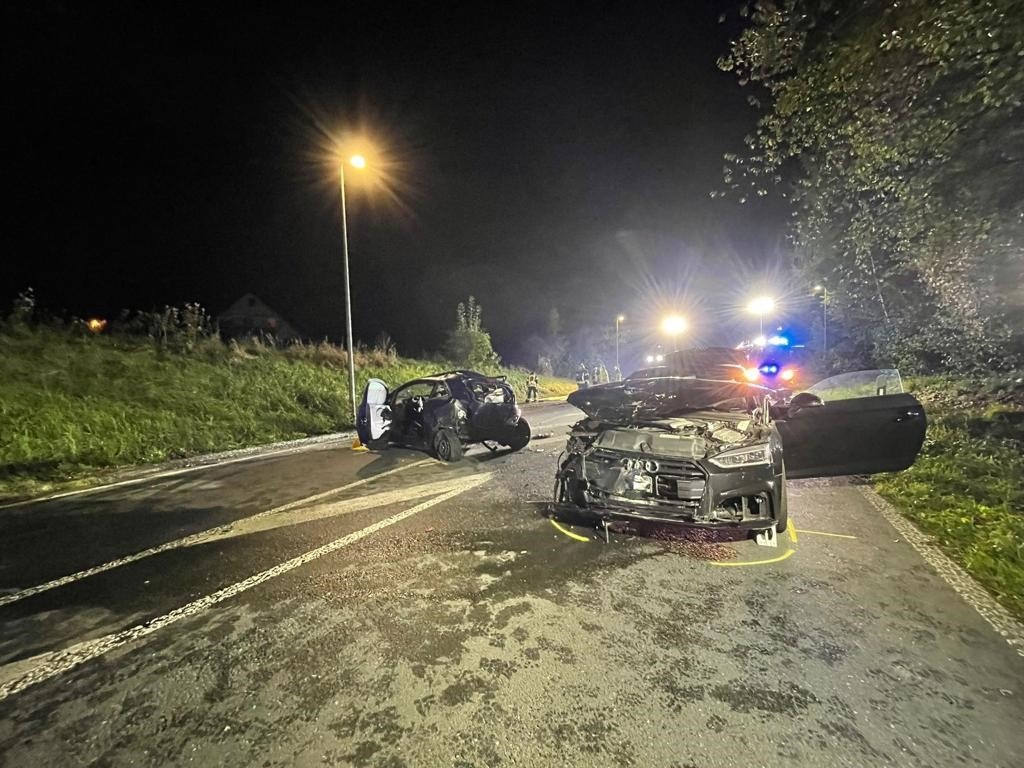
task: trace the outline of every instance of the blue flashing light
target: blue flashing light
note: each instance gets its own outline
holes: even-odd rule
[[[790,342],[788,338],[784,336],[780,335],[772,335],[768,340],[768,344],[774,346],[789,346]]]
[[[779,371],[779,365],[775,363],[764,363],[759,366],[758,370],[763,374],[772,376],[776,375]]]

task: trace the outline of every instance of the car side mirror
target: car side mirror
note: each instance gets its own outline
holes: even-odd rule
[[[789,402],[788,407],[788,414],[791,418],[801,411],[823,406],[823,402],[820,397],[812,393],[806,392],[802,392],[792,397]]]

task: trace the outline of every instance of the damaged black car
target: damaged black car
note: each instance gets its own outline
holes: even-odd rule
[[[791,397],[759,385],[733,380],[717,368],[704,372],[669,367],[637,377],[572,393],[567,400],[587,415],[572,427],[566,448],[559,460],[555,488],[556,500],[606,519],[638,519],[711,528],[743,528],[772,535],[785,529],[788,521],[786,479],[869,474],[907,469],[915,460],[924,438],[927,420],[922,405],[911,395],[904,392],[898,371],[867,371],[833,377]]]
[[[454,370],[407,382],[391,392],[381,379],[370,379],[365,387],[357,418],[357,431],[363,446],[378,449],[392,444],[426,450],[443,461],[453,462],[461,459],[466,448],[472,444],[482,444],[493,451],[504,445],[513,451],[521,450],[529,443],[531,436],[530,424],[522,417],[513,389],[502,377],[493,377],[467,370]]]

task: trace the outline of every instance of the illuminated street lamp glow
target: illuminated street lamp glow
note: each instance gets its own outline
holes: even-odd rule
[[[752,300],[748,306],[748,311],[754,314],[763,315],[769,312],[774,308],[775,304],[773,299],[767,296],[762,296]]]
[[[676,336],[684,332],[687,328],[687,323],[684,317],[675,314],[666,316],[662,321],[661,328],[662,332],[670,336]]]
[[[356,154],[351,157],[350,162],[352,166],[359,169],[363,169],[367,166],[367,162],[364,156],[360,154]]]
[[[764,335],[764,318],[766,314],[774,309],[775,303],[771,297],[765,296],[754,298],[748,305],[748,311],[759,316],[760,334]]]
[[[617,322],[621,323],[625,321],[626,317],[622,314],[621,314],[617,316]]]

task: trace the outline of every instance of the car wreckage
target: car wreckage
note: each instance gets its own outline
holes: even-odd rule
[[[555,499],[606,520],[636,519],[710,528],[744,528],[771,539],[788,525],[786,479],[868,474],[901,470],[913,465],[927,431],[924,408],[912,395],[903,392],[899,373],[894,370],[857,372],[827,379],[792,397],[749,382],[737,381],[717,367],[705,372],[689,366],[670,367],[661,371],[571,393],[567,400],[587,415],[573,426],[556,472]]]
[[[376,449],[392,444],[426,450],[443,461],[454,462],[462,458],[465,448],[471,444],[481,444],[493,451],[504,445],[514,452],[523,448],[530,442],[531,432],[528,422],[523,418],[513,390],[503,377],[493,377],[469,370],[453,370],[410,381],[391,391],[381,379],[369,379],[357,415],[357,433],[364,446]]]

